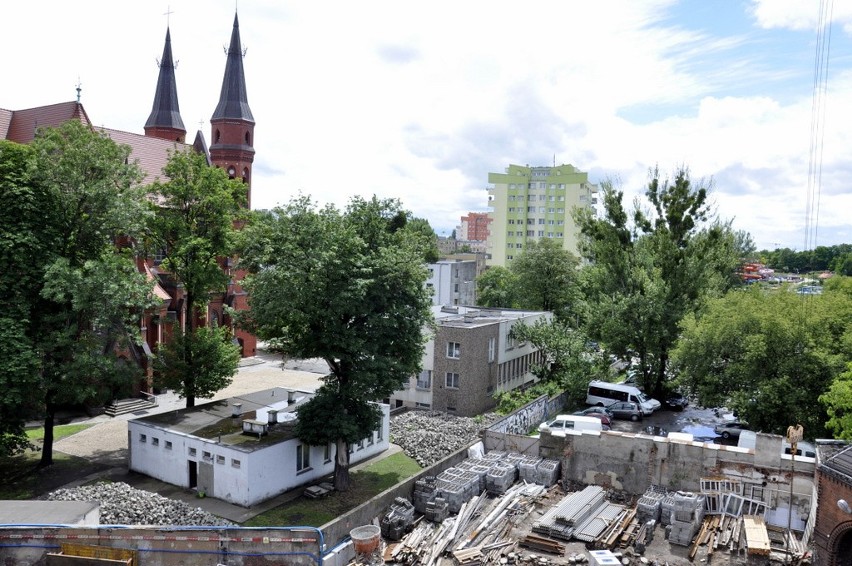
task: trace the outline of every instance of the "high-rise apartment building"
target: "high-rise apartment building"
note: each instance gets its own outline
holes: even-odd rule
[[[509,164],[504,173],[489,173],[489,183],[490,229],[487,265],[507,266],[530,242],[546,238],[558,239],[565,249],[577,254],[577,229],[572,217],[572,208],[577,207],[591,207],[596,202],[597,186],[588,182],[588,174],[569,164],[530,167]]]
[[[483,212],[471,212],[466,215],[461,217],[461,222],[457,229],[456,239],[462,241],[486,241],[488,237],[488,229],[491,221],[488,214]]]

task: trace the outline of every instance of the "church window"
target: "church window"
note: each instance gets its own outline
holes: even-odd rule
[[[250,138],[250,133],[247,131],[245,134],[245,144],[247,145],[251,145]]]
[[[221,134],[220,130],[217,129],[215,133],[215,143],[219,143],[219,142],[221,138]]]

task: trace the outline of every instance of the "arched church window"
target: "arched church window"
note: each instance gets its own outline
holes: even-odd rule
[[[221,133],[220,130],[217,129],[215,133],[215,143],[219,143],[221,137]]]
[[[251,145],[250,137],[250,133],[247,131],[246,130],[245,137],[245,144],[247,145]]]

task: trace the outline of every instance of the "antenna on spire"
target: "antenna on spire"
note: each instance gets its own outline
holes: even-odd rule
[[[553,155],[553,167],[557,166],[556,165],[555,152]]]
[[[77,103],[79,104],[81,100],[81,96],[82,84],[81,84],[79,76],[78,75],[78,80],[76,85],[77,99]]]

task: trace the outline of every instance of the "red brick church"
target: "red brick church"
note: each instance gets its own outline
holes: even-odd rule
[[[170,34],[167,30],[152,109],[144,128],[144,135],[105,128],[97,128],[116,142],[131,147],[131,159],[135,159],[144,175],[143,183],[147,184],[163,176],[162,171],[171,153],[191,149],[206,155],[209,165],[225,169],[232,178],[241,178],[248,186],[248,207],[251,201],[251,177],[254,154],[254,119],[248,103],[238,19],[235,15],[219,101],[210,120],[211,128],[209,148],[202,132],[198,131],[192,144],[186,142],[186,129],[180,115]],[[146,370],[147,378],[138,388],[150,392],[152,381],[152,355],[161,343],[168,341],[175,328],[181,328],[187,317],[182,289],[168,274],[160,270],[158,258],[138,258],[139,269],[155,282],[155,294],[161,301],[159,309],[149,313],[140,321],[141,346],[128,354]],[[38,127],[56,127],[69,120],[78,120],[94,128],[80,100],[78,88],[78,100],[39,107],[12,111],[0,108],[0,138],[20,143],[31,143]],[[207,311],[207,322],[230,326],[231,321],[225,311],[224,305],[240,310],[247,308],[246,296],[239,284],[243,274],[232,270],[231,259],[223,259],[222,267],[229,272],[231,281],[225,293],[210,299]],[[234,336],[239,343],[244,357],[256,355],[256,337],[235,327]]]

